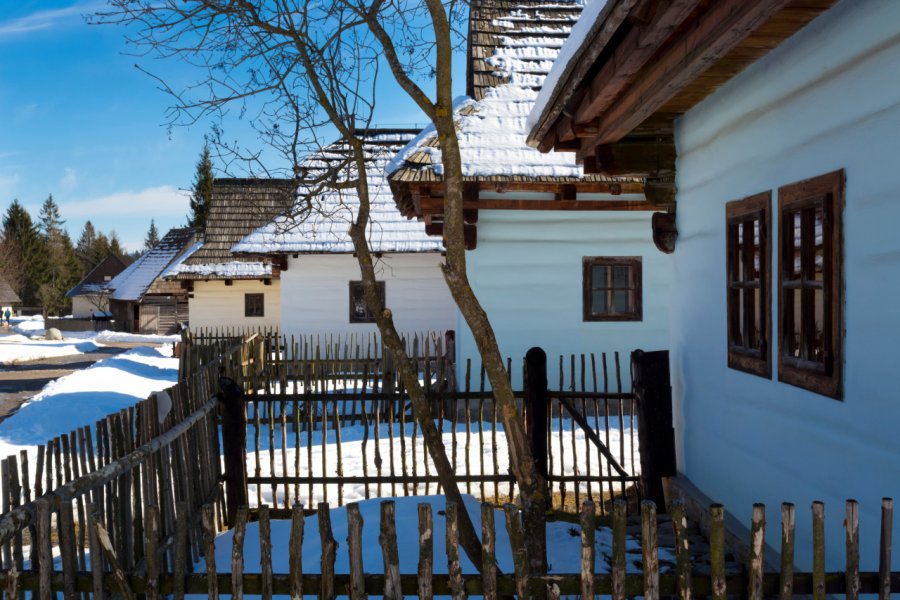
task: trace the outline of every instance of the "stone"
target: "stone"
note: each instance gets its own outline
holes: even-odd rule
[[[58,341],[64,340],[62,334],[60,330],[56,328],[50,328],[46,330],[45,336],[45,340]]]

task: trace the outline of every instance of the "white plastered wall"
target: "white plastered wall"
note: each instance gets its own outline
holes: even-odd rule
[[[106,295],[83,296],[79,295],[72,298],[72,314],[75,319],[90,319],[93,313],[109,311],[108,296]]]
[[[288,269],[281,274],[283,317],[281,327],[286,334],[369,334],[378,331],[375,323],[349,323],[349,282],[361,280],[358,262],[354,256],[345,254],[310,254],[288,259]],[[455,306],[447,288],[440,267],[443,259],[440,253],[384,254],[375,265],[377,279],[385,282],[386,306],[391,309],[397,330],[402,333],[452,330],[456,327]]]
[[[192,295],[189,299],[189,322],[192,329],[202,328],[243,327],[279,327],[281,317],[280,282],[274,278],[269,286],[258,280],[233,280],[232,285],[226,285],[223,280],[207,281],[195,281]],[[260,317],[245,317],[245,297],[247,293],[264,293],[264,315]]]
[[[900,404],[896,393],[897,339],[900,332],[900,200],[900,3],[895,0],[844,0],[684,116],[676,125],[679,240],[675,255],[675,282],[672,312],[672,367],[679,463],[684,472],[709,495],[748,524],[753,501],[768,505],[768,537],[777,546],[780,502],[789,501],[797,504],[797,558],[802,569],[810,567],[810,502],[826,501],[828,566],[837,569],[843,564],[842,523],[846,498],[861,501],[863,568],[877,568],[878,522],[881,496],[900,497]],[[777,187],[843,168],[847,179],[844,219],[845,339],[844,401],[837,401],[778,382],[775,372],[771,381],[727,368],[725,294],[725,202],[772,189],[774,210],[777,206]],[[777,218],[773,218],[773,239],[777,239]],[[773,277],[773,316],[776,309]]]
[[[471,284],[491,320],[503,356],[512,358],[514,388],[521,388],[521,366],[524,355],[531,347],[540,346],[548,354],[548,377],[551,386],[558,386],[558,356],[569,355],[586,353],[586,362],[590,366],[590,353],[595,353],[598,367],[598,384],[602,389],[601,352],[607,352],[611,370],[613,352],[620,352],[624,388],[630,389],[629,358],[632,350],[663,350],[668,348],[669,295],[672,259],[655,248],[651,240],[651,212],[637,211],[596,212],[578,211],[483,211],[479,212],[477,249],[467,252],[467,267]],[[620,257],[642,257],[643,289],[643,321],[583,322],[583,283],[582,258],[589,256]],[[480,361],[471,333],[460,321],[458,341],[459,370],[464,368],[466,358],[478,365]],[[616,383],[613,379],[610,389],[615,389]]]

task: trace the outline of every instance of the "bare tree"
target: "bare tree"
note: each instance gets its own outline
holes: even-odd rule
[[[456,26],[461,23],[466,7],[459,1],[348,0],[305,2],[294,0],[111,0],[111,9],[98,17],[99,22],[129,24],[133,42],[142,50],[158,56],[177,58],[197,67],[202,74],[196,87],[174,90],[159,77],[160,84],[177,100],[170,116],[170,123],[192,123],[206,116],[222,116],[235,107],[250,118],[263,140],[288,158],[288,167],[300,175],[302,156],[312,148],[321,148],[320,139],[336,129],[350,149],[346,163],[338,168],[351,176],[319,175],[323,185],[355,185],[360,205],[348,230],[359,261],[366,300],[375,317],[384,344],[395,357],[401,379],[410,394],[414,410],[448,497],[461,499],[423,390],[394,325],[391,311],[382,306],[376,287],[375,264],[367,239],[370,206],[363,137],[357,132],[368,128],[376,102],[376,79],[385,68],[403,91],[410,96],[435,126],[441,146],[445,189],[444,228],[447,250],[443,271],[449,290],[472,332],[488,376],[508,440],[510,464],[520,490],[527,528],[534,533],[542,532],[548,497],[546,483],[537,471],[493,329],[467,278],[463,225],[463,187],[462,164],[452,108],[452,63],[454,47],[465,39]],[[272,171],[259,154],[242,152],[237,145],[226,143],[220,129],[213,136],[227,164],[267,174]],[[480,547],[468,516],[460,523],[466,552],[480,566]],[[543,535],[530,535],[529,560],[543,563]]]

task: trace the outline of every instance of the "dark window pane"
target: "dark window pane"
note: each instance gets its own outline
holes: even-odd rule
[[[607,299],[608,293],[605,291],[595,291],[592,295],[592,312],[596,314],[607,314],[609,310]]]
[[[629,291],[617,291],[619,290],[613,292],[613,304],[615,313],[625,313],[630,312],[629,301]]]
[[[614,266],[613,271],[613,287],[618,289],[629,288],[629,274],[630,268],[627,266]]]
[[[592,289],[604,289],[608,287],[608,267],[601,265],[594,265],[592,268]]]
[[[825,309],[824,304],[824,290],[814,290],[814,318],[812,322],[814,323],[814,331],[810,341],[811,345],[809,352],[809,359],[819,363],[825,363],[825,352],[824,333],[825,329],[824,313]]]
[[[822,206],[818,206],[815,211],[814,220],[814,263],[813,267],[815,275],[814,279],[820,281],[824,280],[824,210]]]

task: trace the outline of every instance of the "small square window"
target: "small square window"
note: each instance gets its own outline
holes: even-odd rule
[[[642,257],[584,257],[583,262],[583,321],[642,321]]]
[[[365,299],[363,282],[359,281],[351,281],[349,284],[349,323],[375,323],[375,315],[370,311]],[[376,284],[376,290],[378,294],[382,305],[385,305],[385,283],[379,280]]]
[[[264,317],[264,294],[260,293],[247,293],[245,296],[245,317]]]
[[[741,370],[767,378],[771,378],[771,320],[770,275],[771,248],[770,239],[770,220],[771,192],[766,192],[740,200],[729,202],[726,206],[727,312],[728,328],[728,364],[730,368]]]

